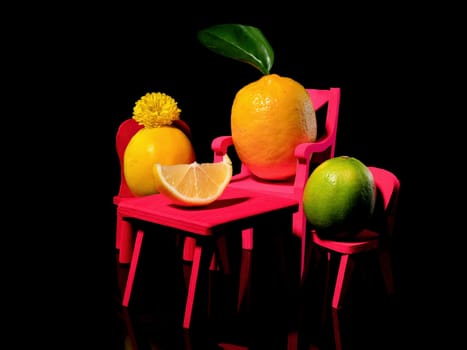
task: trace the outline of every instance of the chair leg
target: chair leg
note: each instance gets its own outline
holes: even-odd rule
[[[305,266],[306,260],[306,251],[309,244],[309,237],[310,233],[307,230],[307,221],[306,217],[302,208],[300,208],[299,211],[293,214],[293,218],[292,225],[293,235],[299,237],[301,242],[300,251],[300,278],[302,278],[304,273]]]
[[[194,261],[193,260],[193,256],[196,243],[196,242],[195,238],[186,236],[181,239],[185,240],[183,242],[183,261],[188,262]]]
[[[123,264],[129,263],[132,257],[133,253],[133,230],[131,225],[128,221],[121,219],[118,228],[118,232],[119,262]]]
[[[332,307],[335,309],[339,309],[343,295],[345,295],[350,281],[354,265],[354,260],[347,254],[341,255],[335,286],[333,298],[332,303]]]
[[[193,259],[188,289],[183,322],[183,329],[189,329],[190,327],[197,288],[198,281],[200,277],[200,274],[205,274],[207,275],[202,277],[207,277],[208,272],[213,253],[213,249],[204,249],[209,247],[203,247],[197,243],[194,249],[193,254]]]
[[[242,231],[242,249],[247,250],[252,250],[253,248],[253,229],[251,228],[249,228]]]
[[[237,300],[237,312],[240,312],[240,310],[249,287],[250,278],[251,274],[251,266],[252,252],[249,250],[243,250],[241,254],[241,261],[239,275],[239,286]]]
[[[126,286],[125,287],[122,305],[126,307],[128,306],[130,297],[132,290],[137,266],[138,262],[143,239],[144,235],[144,231],[138,230],[135,242],[133,254],[130,265]]]
[[[225,275],[229,275],[231,271],[227,245],[227,241],[225,236],[219,236],[216,241],[216,250],[215,254],[213,254],[210,266],[210,271],[217,271],[222,270]]]
[[[122,218],[117,213],[116,225],[116,229],[115,246],[118,251],[120,248],[120,229],[121,231],[120,225],[122,221]]]
[[[242,247],[242,253],[240,269],[239,282],[239,287],[237,299],[237,312],[239,312],[249,284],[251,269],[251,252],[253,249],[253,228],[248,228],[241,231],[242,239],[241,237]]]
[[[307,254],[307,248],[309,244],[309,233],[305,231],[304,231],[301,237],[301,245],[300,250],[301,248],[300,257],[300,279],[303,279],[303,277],[305,273],[306,262]]]
[[[190,328],[191,319],[194,299],[195,296],[196,286],[199,270],[202,249],[199,245],[194,248],[193,256],[191,272],[190,277],[186,302],[184,318],[183,323],[183,328],[188,329]]]
[[[323,328],[326,322],[328,302],[329,298],[330,284],[330,276],[331,270],[330,268],[332,260],[332,256],[331,252],[327,251],[326,253],[325,251],[326,257],[326,262],[324,280],[324,284],[323,299],[321,317],[321,327]]]
[[[392,268],[390,252],[386,250],[381,250],[379,254],[379,259],[386,288],[389,296],[393,295],[395,291],[392,270]]]

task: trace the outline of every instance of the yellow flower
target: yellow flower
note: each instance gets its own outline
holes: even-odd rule
[[[171,125],[173,120],[178,120],[181,111],[177,106],[177,102],[171,97],[163,93],[157,92],[159,93],[148,93],[139,100],[136,103],[133,110],[133,119],[139,123],[137,124],[143,125],[147,128],[153,128],[167,125]]]

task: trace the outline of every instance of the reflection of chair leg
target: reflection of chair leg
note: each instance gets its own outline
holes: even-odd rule
[[[333,328],[335,345],[335,349],[338,350],[342,350],[342,341],[340,331],[340,326],[338,314],[338,310],[336,309],[332,309],[332,316]]]
[[[130,297],[132,290],[137,266],[138,262],[143,239],[144,235],[144,231],[138,230],[133,251],[133,255],[131,259],[129,271],[127,280],[124,292],[123,300],[122,302],[123,306],[128,306]]]
[[[188,330],[184,330],[183,335],[185,347],[183,348],[187,350],[191,350],[193,349],[191,339],[191,335],[189,331]]]
[[[129,313],[128,309],[124,309],[123,311],[127,332],[128,334],[126,339],[125,340],[125,349],[138,350],[138,346],[136,336],[134,330],[133,324],[132,323],[131,316]],[[129,344],[127,344],[127,339],[129,342]]]
[[[239,287],[237,303],[237,312],[239,312],[247,290],[249,284],[251,269],[251,252],[253,248],[253,228],[243,229],[241,233],[242,235],[242,250],[240,270],[239,279]]]
[[[332,303],[332,307],[336,309],[340,308],[341,299],[346,294],[350,281],[354,265],[354,261],[349,255],[345,254],[341,256],[335,286],[333,298]]]

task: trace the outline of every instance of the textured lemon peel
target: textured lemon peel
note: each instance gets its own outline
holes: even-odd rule
[[[137,101],[133,110],[133,119],[140,125],[142,125],[146,128],[152,128],[171,125],[174,120],[179,120],[181,109],[177,107],[177,102],[170,96],[164,93],[158,92],[156,93],[152,92],[146,94]]]

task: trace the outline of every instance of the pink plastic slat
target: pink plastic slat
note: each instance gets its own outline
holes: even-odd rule
[[[118,208],[119,214],[123,217],[130,217],[194,233],[200,235],[211,235],[227,224],[231,225],[236,222],[247,222],[249,218],[264,214],[286,209],[293,211],[297,211],[299,203],[296,199],[281,197],[276,197],[273,201],[269,195],[260,192],[233,188],[229,185],[219,199],[207,206],[203,207],[199,207],[185,208],[172,204],[168,198],[162,194],[158,194],[129,199],[121,203]]]
[[[134,281],[137,265],[144,235],[144,231],[139,230],[136,237],[133,255],[132,257],[128,275],[127,282],[124,292],[122,304],[124,306],[128,306],[131,293]]]

